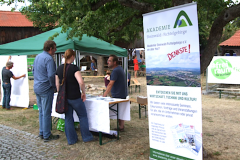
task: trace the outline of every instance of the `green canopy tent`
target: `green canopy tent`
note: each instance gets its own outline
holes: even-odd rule
[[[60,27],[55,29],[54,29],[35,36],[28,38],[9,43],[1,45],[0,46],[0,56],[3,55],[32,55],[41,53],[43,50],[43,45],[45,41],[49,39],[49,37],[53,36],[54,34],[59,33],[59,35],[58,36],[54,38],[54,40],[57,45],[57,49],[56,53],[63,53],[68,49],[72,49],[80,52],[81,55],[91,55],[108,56],[111,54],[113,54],[119,57],[122,57],[123,67],[126,72],[127,66],[127,50],[114,45],[104,41],[96,38],[97,37],[90,37],[84,34],[81,40],[79,40],[79,37],[75,37],[67,40],[68,34],[68,32],[64,33],[61,33],[62,28]],[[55,54],[55,58],[57,66],[60,65],[61,59],[61,58],[60,54]],[[79,65],[80,60],[80,56],[78,53],[76,56],[76,63],[80,68],[80,63]]]
[[[78,50],[85,53],[99,55],[108,55],[113,54],[120,57],[127,57],[127,50],[111,44],[102,40],[98,39],[94,37],[88,37],[88,36],[84,34],[81,41],[78,37],[74,37],[73,39],[68,39],[67,41],[68,33],[61,33],[62,28],[60,27],[55,29],[54,29],[35,36],[28,38],[9,43],[1,45],[0,46],[0,55],[32,55],[41,53],[43,50],[43,45],[45,41],[56,33],[60,33],[57,37],[53,38],[57,45],[57,53],[61,52],[65,52],[67,49],[71,49]]]

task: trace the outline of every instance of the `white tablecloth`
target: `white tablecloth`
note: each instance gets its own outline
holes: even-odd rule
[[[110,133],[110,118],[113,119],[117,119],[117,116],[108,108],[113,104],[109,104],[109,101],[103,100],[98,100],[95,98],[90,98],[92,99],[88,99],[84,102],[86,107],[88,117],[89,125],[89,129],[93,131],[100,131],[106,133]],[[126,102],[124,102],[118,103],[118,105],[119,119],[124,120],[130,121],[130,101]],[[59,114],[55,112],[55,108],[56,104],[57,93],[55,93],[54,96],[52,108],[52,114],[50,114],[54,117],[65,119],[65,114]],[[79,122],[78,116],[77,115],[75,111],[73,113],[74,120],[75,122]],[[114,101],[120,101],[124,99],[118,99],[114,98]],[[112,108],[115,109],[117,108],[116,105]]]

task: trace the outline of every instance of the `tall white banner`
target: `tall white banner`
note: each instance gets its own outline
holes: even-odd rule
[[[210,83],[215,83],[232,84],[240,84],[239,78],[240,76],[240,65],[239,60],[240,62],[240,57],[236,56],[214,56],[209,66],[208,67],[208,71],[207,82]]]
[[[9,71],[12,71],[13,75],[16,77],[26,74],[26,77],[15,80],[12,78],[10,79],[12,87],[11,88],[11,97],[10,106],[21,107],[25,107],[25,108],[29,106],[29,86],[28,81],[27,62],[27,56],[12,56],[11,60],[14,64],[12,69]],[[7,60],[9,56],[0,56],[0,64],[1,74],[0,72],[1,80],[1,84],[2,84],[2,68],[5,67]],[[3,96],[3,90],[2,85],[1,86],[1,95],[2,95],[1,100],[1,104],[2,106]]]
[[[149,128],[150,150],[150,159],[188,159],[202,159],[202,117],[201,94],[200,71],[200,60],[199,47],[198,26],[197,7],[196,3],[193,3],[185,5],[179,6],[168,9],[150,13],[143,15],[146,64],[147,90],[149,111]]]

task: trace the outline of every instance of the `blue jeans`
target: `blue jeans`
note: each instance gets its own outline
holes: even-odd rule
[[[5,108],[9,109],[10,108],[10,104],[11,90],[11,84],[10,83],[6,84],[3,82],[2,86],[3,88],[3,94],[2,107]]]
[[[52,116],[51,118],[52,109],[52,105],[54,93],[54,90],[52,89],[50,89],[47,93],[43,94],[36,94],[38,109],[39,107],[39,135],[43,135],[43,137],[44,139],[48,138],[51,134]]]
[[[66,113],[65,114],[65,132],[68,142],[69,145],[76,143],[78,141],[78,137],[76,131],[75,132],[73,113],[73,111],[74,109],[77,114],[79,119],[80,125],[80,129],[82,138],[84,142],[90,141],[93,140],[93,137],[89,129],[88,119],[86,110],[85,105],[81,98],[73,100],[68,99],[68,109]]]

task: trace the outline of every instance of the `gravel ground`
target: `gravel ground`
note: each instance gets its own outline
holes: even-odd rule
[[[57,141],[52,142],[48,142],[46,143],[39,139],[36,135],[26,132],[11,128],[0,124],[0,160],[29,160],[29,159],[33,160],[40,159],[47,160],[54,159],[59,156],[59,154],[55,152],[54,148],[58,145]]]

